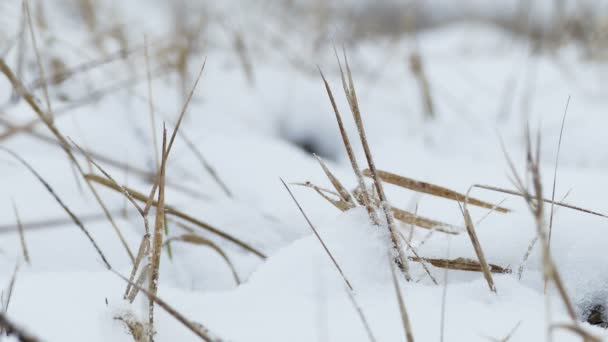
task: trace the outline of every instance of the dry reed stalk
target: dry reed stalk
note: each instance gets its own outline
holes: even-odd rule
[[[502,213],[507,213],[511,211],[505,208],[499,207],[493,204],[473,198],[444,187],[398,175],[387,171],[377,170],[378,176],[382,181],[417,192],[462,202],[466,199],[468,204],[489,209],[493,209]],[[366,177],[371,177],[371,172],[367,169],[362,172]]]
[[[548,236],[548,242],[550,247],[551,242],[554,214],[554,204],[556,187],[557,177],[557,171],[559,163],[559,156],[561,148],[562,139],[564,130],[566,117],[571,97],[569,95],[567,101],[562,119],[559,138],[557,148],[553,180],[552,191],[550,215],[549,229]]]
[[[348,78],[348,88],[344,79],[344,73],[341,67],[340,68],[343,84],[345,88],[345,94],[350,105],[352,114],[358,130],[359,135],[367,161],[368,166],[380,201],[380,205],[384,213],[393,246],[397,254],[395,261],[406,280],[410,281],[408,260],[405,255],[398,236],[391,208],[385,194],[383,186],[378,176],[377,171],[367,139],[357,98],[351,70],[344,50],[343,52],[346,70]]]
[[[14,74],[2,58],[0,61],[0,72],[3,73],[20,95],[25,99],[28,104],[44,123],[58,140],[61,146],[72,162],[77,168],[80,174],[84,177],[85,173],[73,154],[71,149],[67,140],[60,132],[49,118],[39,106],[32,94],[27,91],[21,82]],[[90,182],[85,179],[89,189],[93,194],[96,200],[102,209],[108,220],[113,227],[121,243],[125,249],[132,262],[134,261],[134,257],[120,230],[114,221],[110,213],[105,205]]]
[[[19,263],[16,264],[9,282],[8,286],[6,290],[6,297],[3,290],[2,295],[0,297],[0,312],[7,314],[10,303],[16,282],[17,274],[19,270]],[[2,336],[2,329],[0,329],[0,336]]]
[[[286,189],[294,202],[297,206],[299,210],[302,214],[318,241],[320,242],[325,252],[329,257],[346,285],[350,291],[353,291],[353,287],[343,272],[341,268],[336,260],[325,244],[323,240],[318,233],[318,232],[304,211],[288,186],[282,179],[280,179]]]
[[[550,328],[551,331],[558,330],[566,330],[578,335],[582,338],[584,342],[601,342],[605,340],[588,332],[580,326],[575,324],[574,325],[570,324],[553,324]]]
[[[446,234],[457,235],[463,230],[462,227],[460,227],[441,222],[426,218],[406,211],[398,208],[392,207],[393,214],[396,219],[404,223],[408,224],[422,228],[432,230]]]
[[[115,271],[111,271],[123,280],[146,295],[150,301],[152,301],[166,311],[171,316],[181,323],[185,327],[203,340],[209,342],[220,342],[222,340],[212,335],[209,330],[199,323],[195,323],[186,318],[183,314],[180,313],[166,302],[143,287],[131,281],[117,272]]]
[[[477,261],[465,258],[447,259],[419,257],[409,257],[410,260],[416,262],[424,262],[429,263],[434,266],[440,268],[454,270],[466,271],[479,272],[483,272],[481,264]],[[510,274],[512,271],[508,268],[493,264],[488,264],[489,271],[492,273],[503,274]]]
[[[210,240],[195,234],[182,234],[182,235],[174,237],[168,239],[165,243],[166,244],[173,241],[178,241],[200,246],[205,246],[210,248],[221,256],[224,260],[228,266],[237,285],[241,285],[241,281],[234,265],[228,256],[217,244]]]
[[[154,157],[156,169],[158,169],[160,166],[158,155],[158,141],[156,132],[156,128],[155,111],[152,92],[152,81],[148,49],[148,43],[147,38],[144,34],[144,50],[146,70],[147,86],[148,95],[149,111],[150,120],[151,128],[151,132],[154,151]]]
[[[218,185],[229,198],[234,198],[233,193],[229,189],[226,184],[219,176],[217,172],[214,167],[210,164],[193,142],[188,137],[183,130],[180,130],[179,135],[184,141],[188,147],[190,149],[206,171]]]
[[[149,256],[150,242],[150,236],[147,232],[142,238],[134,264],[131,272],[129,278],[130,281],[134,281],[136,275],[143,260]],[[125,299],[129,298],[131,303],[134,299],[136,294],[131,295],[132,291],[131,285],[127,284],[123,298]],[[141,277],[148,273],[143,271],[148,269],[148,265],[147,263],[140,275],[142,281],[146,278]],[[139,280],[137,284],[141,284]]]
[[[208,231],[225,239],[254,254],[263,259],[267,258],[264,254],[248,244],[214,227],[185,213],[182,212],[168,205],[165,205],[165,213],[182,219],[198,227]],[[88,174],[86,178],[94,182],[116,191],[121,192],[120,187],[116,186],[111,182],[103,178],[96,175]],[[146,203],[148,200],[148,196],[129,188],[123,186],[134,199]],[[157,206],[158,202],[156,201],[150,201],[150,206]]]
[[[67,206],[61,199],[50,185],[32,166],[17,154],[10,150],[6,148],[0,146],[0,149],[10,154],[29,170],[40,182],[52,196],[55,200],[63,209],[70,217],[72,221],[76,224],[85,235],[90,242],[93,246],[105,265],[109,269],[113,269],[109,263],[99,247],[91,235],[82,222]]]
[[[18,211],[16,204],[13,199],[12,203],[18,229],[21,247],[24,259],[25,260],[27,264],[31,264],[30,256],[25,239],[24,229]]]
[[[345,201],[354,204],[354,200],[349,192],[334,175],[329,169],[320,157],[315,154],[313,155],[317,160],[322,168],[327,177],[330,181],[335,189],[338,193],[344,202]]]
[[[515,185],[519,192],[525,200],[536,224],[536,231],[542,250],[542,255],[545,285],[545,289],[550,280],[554,284],[561,299],[572,322],[575,327],[579,326],[578,318],[574,307],[567,293],[564,285],[550,251],[546,229],[544,205],[545,201],[542,196],[543,192],[540,171],[540,132],[538,133],[536,151],[533,151],[529,128],[526,131],[526,166],[527,174],[532,182],[532,192],[530,192],[517,173],[513,163],[505,150],[505,155],[507,159],[515,180]]]
[[[414,342],[413,330],[411,324],[410,320],[403,298],[398,282],[395,272],[393,262],[391,257],[389,254],[389,265],[391,272],[392,280],[396,294],[397,300],[399,307],[400,314],[405,336],[407,342]]]
[[[4,312],[0,312],[0,325],[6,332],[9,336],[13,336],[20,342],[39,342],[40,340],[29,333],[10,320]]]
[[[341,136],[354,173],[355,173],[358,183],[358,185],[362,192],[362,202],[365,207],[372,222],[377,226],[380,222],[374,209],[371,205],[371,201],[367,192],[365,182],[357,161],[345,128],[331,89],[320,68],[319,71],[336,117]]]
[[[434,119],[436,116],[433,100],[431,93],[430,85],[425,70],[421,55],[418,51],[414,51],[416,52],[411,53],[409,59],[409,66],[411,71],[414,75],[418,82],[421,93],[422,100],[424,107],[425,118],[430,119]]]
[[[344,282],[348,296],[352,304],[353,304],[371,342],[377,342],[371,330],[369,323],[364,314],[362,309],[354,296],[354,289],[336,260],[333,255],[329,250],[325,243],[297,200],[288,185],[281,179],[280,179],[292,199],[305,219],[315,236],[322,246],[326,254],[330,259]]]
[[[495,293],[497,292],[491,273],[490,268],[486,260],[485,255],[482,248],[478,238],[471,218],[469,212],[467,208],[467,202],[465,201],[464,205],[460,207],[462,212],[469,237],[473,246],[483,273],[485,279],[491,291]]]
[[[554,201],[550,199],[541,198],[540,200],[546,203],[552,204],[588,214],[605,218],[608,218],[608,215],[598,212],[583,208],[559,201]],[[525,194],[520,192],[508,189],[487,185],[480,184],[476,184],[471,187],[476,187],[482,189],[503,193],[525,198]]]
[[[416,214],[413,214],[399,208],[391,207],[391,209],[395,218],[403,223],[413,225],[422,228],[436,231],[447,234],[458,235],[464,228],[455,226],[445,223],[425,218]],[[340,197],[339,194],[329,190],[317,186],[309,182],[304,183],[295,183],[293,184],[314,189],[317,193],[341,211],[346,211],[355,207],[355,205],[342,199],[338,200],[330,198],[327,194],[329,194]]]
[[[26,231],[42,229],[63,226],[74,222],[69,218],[53,218],[51,219],[46,219],[26,222],[22,222],[22,225],[24,232]],[[83,223],[88,222],[94,222],[99,221],[107,219],[104,214],[93,214],[91,215],[77,215]],[[19,228],[17,224],[6,224],[4,225],[0,225],[0,235],[7,233],[18,232]],[[111,212],[113,215],[120,214],[121,210],[115,210]]]
[[[45,74],[39,50],[37,44],[36,36],[34,30],[29,6],[29,2],[30,1],[26,0],[23,2],[24,6],[31,39],[35,54],[38,70],[42,78],[45,79]],[[53,113],[49,94],[48,89],[48,85],[45,81],[43,84],[43,92],[46,104],[49,117],[49,120],[53,121]]]
[[[192,87],[182,108],[170,139],[168,143],[167,150],[167,155],[169,154],[172,148],[177,132],[178,132],[191,100],[193,96],[197,86],[200,80],[206,64],[206,58],[203,62],[196,79]],[[159,185],[159,176],[158,174],[154,182],[148,198],[152,199],[155,195],[157,189]],[[146,213],[149,209],[152,202],[148,201],[144,210]]]
[[[150,259],[150,276],[148,284],[149,288],[149,292],[153,295],[157,294],[159,275],[160,261],[163,242],[163,230],[165,219],[164,215],[165,215],[164,203],[165,199],[165,189],[164,182],[166,171],[166,165],[168,154],[166,128],[163,131],[162,151],[161,153],[162,157],[159,171],[158,184],[158,196],[156,210],[156,216],[153,234],[152,245]],[[150,327],[149,338],[150,342],[154,342],[154,301],[149,301],[148,314],[148,323]]]

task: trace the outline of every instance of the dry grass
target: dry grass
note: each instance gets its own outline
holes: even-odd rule
[[[15,216],[16,222],[18,229],[21,247],[23,256],[26,263],[31,264],[30,254],[29,253],[25,238],[24,228],[19,215],[16,203],[13,200],[12,205],[13,203],[13,209]]]
[[[39,342],[40,340],[29,333],[20,327],[8,318],[4,312],[0,312],[0,327],[4,329],[9,336],[13,336],[20,342]]]

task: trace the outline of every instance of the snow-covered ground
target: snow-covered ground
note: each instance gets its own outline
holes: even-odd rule
[[[148,46],[156,136],[160,137],[164,121],[170,134],[199,68],[206,59],[204,72],[180,129],[216,171],[232,196],[227,196],[179,134],[167,163],[167,204],[248,243],[268,256],[265,260],[201,228],[194,232],[213,241],[226,253],[242,282],[238,286],[224,258],[210,247],[175,241],[162,255],[158,295],[186,317],[207,327],[215,335],[227,341],[365,341],[370,340],[340,275],[279,180],[291,183],[311,182],[330,189],[331,185],[309,150],[318,153],[348,189],[355,189],[356,181],[317,67],[322,68],[333,90],[361,166],[365,160],[342,88],[332,44],[345,42],[368,138],[378,168],[465,193],[473,183],[512,188],[501,138],[519,170],[524,171],[525,123],[542,132],[541,169],[546,197],[550,198],[562,118],[569,98],[554,198],[606,214],[608,155],[605,78],[608,74],[605,61],[589,54],[589,42],[573,41],[549,50],[489,23],[455,20],[470,15],[491,20],[499,13],[514,15],[514,0],[493,7],[482,1],[463,1],[463,8],[448,8],[444,1],[431,1],[421,8],[426,12],[450,18],[449,25],[432,26],[416,35],[381,35],[354,41],[344,17],[324,16],[325,2],[195,2],[137,1],[97,1],[56,0],[30,2],[37,43],[46,75],[107,57],[124,48],[135,50],[126,59],[114,58],[48,87],[57,129],[96,156],[100,164],[118,181],[147,195],[156,164],[148,97],[144,36]],[[16,159],[2,151],[0,155],[0,285],[5,299],[15,267],[19,265],[6,316],[43,341],[130,341],[134,339],[118,316],[147,321],[147,305],[141,293],[132,305],[122,299],[127,283],[105,268],[95,249],[48,192]],[[504,338],[513,330],[509,341],[544,341],[548,324],[572,324],[553,286],[545,292],[540,248],[534,248],[520,280],[516,272],[537,230],[523,199],[477,189],[471,195],[513,210],[508,215],[471,207],[480,241],[488,262],[515,270],[512,274],[494,275],[497,293],[491,292],[481,273],[428,268],[440,285],[432,284],[420,264],[412,263],[413,282],[398,279],[416,341],[481,341]],[[372,225],[363,206],[342,213],[311,190],[294,185],[290,187],[353,287],[355,297],[377,341],[405,341],[388,255],[389,238],[386,228]],[[40,121],[29,131],[8,135],[11,126],[25,125],[37,117],[25,101],[12,102],[12,85],[0,74],[0,145],[17,153],[40,173],[65,203],[78,216],[117,272],[128,276],[133,266],[110,223],[61,148],[40,138],[53,136]],[[606,330],[584,322],[593,307],[608,307],[607,219],[563,208],[556,208],[550,249],[583,328],[597,337],[608,337]],[[22,43],[15,39],[23,25],[20,0],[0,2],[0,54],[46,108],[44,91],[33,86],[40,75],[28,30]],[[391,205],[458,226],[465,226],[458,203],[385,185]],[[416,228],[411,240],[421,257],[477,259],[468,234],[448,235]],[[131,249],[136,252],[144,232],[142,219],[122,195],[98,185],[98,190]],[[157,341],[195,341],[197,337],[157,306],[155,326]],[[426,119],[419,84],[407,61],[415,50],[421,55],[437,117]],[[174,65],[188,41],[186,32],[200,33],[192,43],[181,76]],[[24,262],[13,202],[24,225],[30,264]],[[389,6],[392,2],[349,1],[340,6],[358,13],[364,6]],[[538,6],[533,15],[550,22],[553,7]],[[571,332],[555,330],[554,341],[581,340]],[[185,234],[183,228],[169,220],[168,238]],[[86,4],[93,4],[94,20],[87,16]],[[408,237],[411,227],[400,224],[399,229]],[[79,155],[80,164],[89,172],[86,160]]]

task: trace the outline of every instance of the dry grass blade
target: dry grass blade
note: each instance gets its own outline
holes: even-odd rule
[[[401,292],[398,282],[398,280],[395,274],[394,265],[389,254],[389,265],[391,272],[392,280],[396,294],[398,304],[402,322],[403,327],[407,342],[414,342],[414,338],[411,323],[409,317]]]
[[[209,342],[219,342],[222,340],[216,337],[215,337],[204,327],[199,323],[195,323],[191,321],[184,316],[163,300],[137,284],[131,281],[117,272],[111,271],[126,282],[131,284],[131,286],[137,289],[143,293],[147,296],[149,300],[154,302],[188,329],[203,340]]]
[[[34,221],[22,222],[23,229],[26,231],[49,228],[63,226],[69,224],[73,222],[70,218],[65,218],[57,218],[45,219]],[[86,222],[94,222],[99,221],[107,219],[104,214],[92,214],[90,215],[77,215],[83,223]],[[13,224],[0,225],[0,235],[6,233],[18,232],[19,228],[17,225]],[[113,214],[119,214],[123,211],[122,210],[117,210],[110,212]]]
[[[166,129],[163,130],[162,154],[162,158],[160,166],[158,181],[158,198],[156,208],[156,215],[152,243],[150,262],[150,266],[149,291],[152,295],[156,295],[158,287],[160,262],[163,243],[163,231],[165,219],[164,215],[165,215],[164,203],[165,197],[165,188],[164,183],[166,171],[166,164],[168,155]],[[150,327],[149,341],[154,341],[154,301],[149,301],[148,314],[148,323]]]
[[[540,200],[546,203],[552,204],[588,214],[605,218],[608,218],[608,215],[580,207],[569,204],[559,201],[553,201],[549,199],[541,198]],[[488,190],[516,196],[525,198],[525,194],[520,192],[508,189],[493,186],[478,184],[472,186],[475,187]]]
[[[32,41],[36,59],[37,67],[42,79],[46,79],[43,67],[39,50],[37,44],[36,36],[34,31],[29,5],[29,1],[25,0],[23,3],[24,5],[26,16],[30,34],[30,37]],[[49,120],[53,121],[52,109],[48,89],[48,85],[45,81],[43,84],[43,91],[48,111]]]
[[[496,293],[496,289],[491,273],[489,265],[486,261],[484,253],[478,238],[471,218],[465,202],[464,206],[461,206],[461,208],[464,218],[466,228],[472,244],[479,261],[482,270],[485,278],[491,291]]]
[[[431,258],[409,257],[409,259],[415,262],[424,262],[429,263],[434,266],[440,268],[454,270],[466,271],[479,272],[483,272],[481,265],[478,261],[473,260],[464,258],[448,259],[435,258]],[[510,274],[512,271],[508,268],[493,264],[488,264],[489,270],[490,272],[500,274]]]
[[[346,285],[350,291],[353,291],[353,287],[349,281],[346,277],[341,268],[332,254],[327,247],[314,226],[307,216],[297,200],[288,186],[282,179],[280,179],[286,189],[302,214],[311,229],[319,242],[320,242],[324,250],[331,260],[337,270],[341,276]]]
[[[63,209],[70,217],[72,221],[76,224],[85,235],[90,242],[93,246],[107,268],[111,270],[111,267],[105,256],[91,235],[82,222],[67,206],[61,199],[54,190],[34,168],[22,158],[18,155],[12,151],[1,146],[0,149],[5,151],[11,155],[15,158],[21,163],[40,181],[55,200]]]
[[[448,234],[457,235],[464,230],[463,228],[419,216],[398,208],[392,207],[393,214],[396,219],[404,223],[416,226],[422,228],[436,231]],[[332,198],[327,195],[328,194],[339,196],[339,194],[334,192],[317,186],[309,182],[304,183],[295,183],[294,185],[304,186],[313,189],[321,196],[341,211],[345,211],[354,208],[355,205],[342,199],[338,200]]]
[[[14,201],[12,201],[13,209],[15,216],[19,234],[20,242],[24,259],[28,264],[31,264],[30,256],[25,239],[24,229],[18,211],[16,204]]]
[[[548,240],[550,246],[552,233],[554,214],[554,207],[555,195],[557,179],[557,171],[559,163],[559,155],[560,153],[562,140],[566,117],[571,97],[569,96],[567,101],[562,120],[560,132],[557,149],[555,164],[552,191],[551,202],[552,200],[550,211],[550,216]]]
[[[199,236],[195,234],[184,234],[179,236],[168,239],[166,243],[173,241],[179,241],[201,246],[205,246],[210,248],[219,254],[224,260],[229,267],[233,277],[238,286],[241,282],[235,267],[225,252],[216,244],[212,241],[203,237]]]
[[[187,214],[180,211],[168,205],[165,205],[165,213],[182,219],[198,227],[208,231],[213,234],[217,235],[262,258],[264,259],[267,257],[263,253],[246,243],[212,226]],[[121,187],[115,185],[106,179],[96,175],[89,174],[85,176],[87,179],[116,191],[121,192]],[[130,188],[122,186],[133,198],[144,203],[148,201],[148,197],[145,195]],[[156,201],[151,201],[151,206],[155,206],[159,203]]]
[[[136,259],[131,272],[129,279],[130,281],[134,281],[135,277],[140,266],[142,261],[149,256],[150,238],[149,234],[145,234],[142,238]],[[131,290],[131,285],[128,283],[123,297],[125,299],[129,298],[131,302],[132,302],[136,295],[131,295],[132,291]],[[147,274],[147,272],[142,271],[141,276]],[[143,269],[146,270],[148,265]]]
[[[12,294],[14,290],[15,285],[18,271],[19,271],[19,263],[17,263],[14,269],[6,291],[6,296],[4,296],[4,291],[2,297],[0,301],[0,312],[5,313],[7,313],[9,308],[10,302],[12,298]],[[0,329],[0,337],[2,334],[2,329]]]
[[[183,119],[187,111],[188,107],[200,80],[206,64],[206,60],[205,58],[193,85],[184,104],[182,108],[170,139],[168,143],[166,152],[167,158],[171,150],[177,134],[181,125]],[[150,199],[154,198],[156,192],[159,185],[159,180],[160,176],[158,174],[148,197]],[[147,201],[146,206],[144,210],[147,214],[151,204],[151,201]],[[163,153],[163,158],[166,158]]]
[[[2,58],[0,60],[0,70],[10,82],[15,90],[23,97],[31,108],[39,117],[56,138],[63,149],[73,164],[78,170],[83,178],[85,174],[75,157],[66,138],[61,134],[47,114],[40,108],[32,94],[28,91],[21,82],[14,74]],[[105,205],[90,182],[85,179],[89,189],[93,194],[96,200],[102,209],[108,220],[111,224],[132,262],[134,261],[134,257],[122,234]]]
[[[353,117],[356,124],[361,142],[370,172],[380,201],[380,205],[384,213],[393,246],[398,256],[394,259],[407,281],[410,280],[408,260],[404,254],[397,232],[392,211],[384,191],[383,186],[379,177],[367,139],[357,98],[351,71],[345,51],[344,57],[349,83],[349,89],[344,91],[350,104]],[[342,80],[344,75],[341,69]]]
[[[127,313],[115,316],[114,319],[123,323],[128,329],[135,342],[147,342],[148,330],[148,326],[137,319],[134,315],[127,312]]]
[[[219,176],[217,172],[214,167],[210,164],[193,142],[189,139],[183,131],[179,132],[181,138],[182,138],[188,147],[193,153],[203,167],[207,172],[224,192],[230,199],[234,197],[232,193],[229,189],[226,184]]]
[[[447,234],[458,235],[464,228],[455,226],[423,217],[398,208],[392,207],[393,214],[396,219],[404,223],[413,225],[421,228],[428,229]]]
[[[325,77],[320,68],[319,71],[336,117],[341,136],[350,161],[358,182],[358,185],[362,193],[362,202],[368,212],[368,214],[373,223],[377,225],[379,224],[379,220],[375,211],[371,205],[371,201],[368,194],[363,176],[359,167],[347,133],[330,87]]]
[[[6,332],[10,336],[14,336],[18,341],[23,342],[39,342],[40,340],[19,327],[7,317],[5,313],[0,312],[0,325]]]
[[[158,169],[160,166],[158,155],[158,141],[156,131],[156,127],[155,112],[152,91],[152,81],[148,49],[148,43],[147,38],[148,37],[144,36],[144,50],[146,70],[147,83],[148,97],[149,108],[149,112],[151,127],[151,132],[154,151],[154,157],[156,169]]]
[[[317,160],[322,168],[324,172],[344,202],[345,201],[354,204],[354,201],[351,195],[345,187],[341,183],[333,174],[326,165],[320,157],[315,154],[314,156]]]
[[[382,181],[414,191],[448,199],[460,202],[465,202],[466,199],[468,204],[469,204],[488,209],[493,209],[502,213],[507,213],[511,210],[505,208],[499,207],[493,204],[469,197],[465,195],[444,187],[398,175],[387,171],[377,170],[378,176]],[[367,169],[362,172],[367,177],[372,177],[370,170]]]
[[[555,324],[550,327],[551,331],[560,329],[569,331],[574,333],[578,335],[586,342],[600,342],[605,341],[601,338],[593,335],[585,330],[581,327],[577,325],[563,324]]]

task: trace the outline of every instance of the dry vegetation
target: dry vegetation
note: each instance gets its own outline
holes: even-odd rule
[[[181,242],[213,250],[221,256],[238,284],[242,281],[233,263],[220,246],[199,232],[206,232],[262,259],[268,257],[262,250],[189,213],[172,206],[165,198],[165,189],[197,193],[167,177],[170,153],[178,135],[184,140],[196,158],[229,198],[233,195],[218,173],[180,128],[204,69],[204,62],[193,82],[189,70],[192,57],[200,55],[203,44],[200,38],[205,27],[203,20],[192,28],[176,18],[175,36],[183,38],[133,46],[129,43],[127,27],[119,25],[101,30],[95,0],[72,1],[103,58],[68,67],[62,60],[44,61],[38,52],[36,31],[46,28],[43,2],[38,1],[34,12],[24,1],[22,29],[15,42],[6,48],[25,49],[26,33],[31,38],[36,55],[37,79],[26,84],[23,78],[23,65],[12,66],[0,54],[0,71],[15,90],[12,102],[2,107],[0,111],[8,111],[23,100],[37,117],[30,122],[17,123],[0,116],[0,124],[6,128],[0,134],[0,142],[21,134],[62,149],[75,169],[75,176],[95,198],[104,215],[80,217],[71,210],[41,174],[16,152],[1,148],[24,165],[45,187],[89,241],[107,268],[125,281],[124,298],[133,303],[139,293],[143,293],[149,302],[147,320],[141,321],[129,313],[115,318],[127,326],[135,341],[153,341],[155,334],[155,306],[159,306],[204,341],[221,341],[193,318],[188,318],[157,296],[161,254],[168,253],[172,242]],[[412,263],[420,264],[432,282],[441,285],[429,271],[430,267],[482,273],[491,291],[498,292],[492,274],[512,273],[509,266],[497,265],[486,259],[468,208],[474,206],[508,216],[510,209],[444,187],[382,170],[377,166],[365,131],[364,118],[357,96],[353,74],[345,51],[341,59],[336,52],[342,88],[355,124],[365,157],[365,170],[359,165],[331,86],[322,71],[320,75],[336,119],[339,133],[358,184],[353,190],[335,176],[321,158],[316,158],[333,189],[329,190],[308,182],[299,184],[315,191],[341,212],[364,206],[374,227],[388,230],[391,242],[387,249],[391,263],[404,279],[397,278],[393,271],[393,280],[405,335],[408,341],[414,341],[414,330],[407,312],[407,294],[402,295],[400,281],[415,281],[411,273]],[[180,80],[184,103],[169,137],[165,128],[159,142],[155,136],[152,148],[156,163],[153,170],[138,169],[121,162],[114,156],[106,156],[78,145],[60,131],[54,123],[61,117],[85,109],[93,101],[145,80],[151,95],[152,78],[165,73],[175,73]],[[551,203],[551,223],[554,204],[605,218],[603,214],[558,201],[544,198],[539,165],[539,153],[528,134],[526,175],[518,175],[511,165],[516,191],[487,185],[476,185],[472,187],[518,196],[524,199],[535,222],[537,240],[543,252],[545,283],[556,288],[572,320],[568,325],[548,324],[548,329],[568,329],[582,335],[586,341],[599,340],[582,330],[549,248],[550,234],[545,203]],[[66,107],[52,106],[49,88],[118,60],[130,63],[133,56],[140,56],[145,53],[146,73],[98,90],[86,97],[72,100]],[[461,207],[464,225],[448,223],[391,205],[384,188],[387,183],[404,189],[457,202]],[[478,260],[459,257],[442,259],[424,257],[405,234],[404,224],[436,234],[457,235],[467,232]],[[311,34],[311,40],[319,41],[327,27],[327,17],[337,16],[347,21],[364,17],[365,36],[352,29],[353,38],[364,40],[378,34],[404,34],[412,30],[409,23],[391,24],[391,20],[383,20],[357,12],[336,14],[333,9],[319,5],[310,10],[293,5],[287,11],[304,11],[315,20],[319,32]],[[599,30],[605,28],[600,19],[589,22],[575,16],[559,22],[560,30],[547,34],[532,27],[528,32],[533,37],[544,36],[544,43],[562,41],[564,37],[580,40],[588,47],[590,55],[597,56],[605,36]],[[114,219],[117,213],[109,210],[97,192],[101,187],[110,189],[123,196],[141,217],[145,232],[137,249],[128,245]],[[101,220],[110,223],[133,266],[131,273],[126,277],[116,272],[87,228],[86,223]],[[364,312],[356,300],[355,289],[286,183],[286,188],[341,277],[370,340],[375,340]],[[16,269],[12,281],[3,293],[0,332],[15,336],[19,341],[38,341],[10,320],[9,304],[16,274]],[[411,71],[419,82],[427,117],[432,120],[434,116],[433,98],[424,71],[424,59],[415,52],[410,58]],[[233,48],[248,82],[255,84],[255,69],[246,35],[235,30]],[[20,235],[24,261],[30,262],[26,233],[32,229],[65,224],[66,220],[23,223],[15,206],[16,227]],[[107,166],[128,172],[150,184],[149,194],[143,193],[122,184],[106,170]],[[152,133],[159,130],[158,113],[150,96],[149,103]],[[168,222],[174,222],[184,233],[168,239],[165,231]],[[120,42],[120,50],[108,53],[105,43],[108,38]],[[518,23],[500,22],[514,31],[523,29]],[[417,27],[433,25],[432,19],[422,18]],[[43,90],[43,103],[33,92]],[[47,131],[33,130],[35,126],[44,126]],[[176,5],[176,16],[185,9]],[[386,28],[372,21],[385,22]],[[383,16],[382,7],[374,8]],[[148,223],[153,214],[154,224]]]

